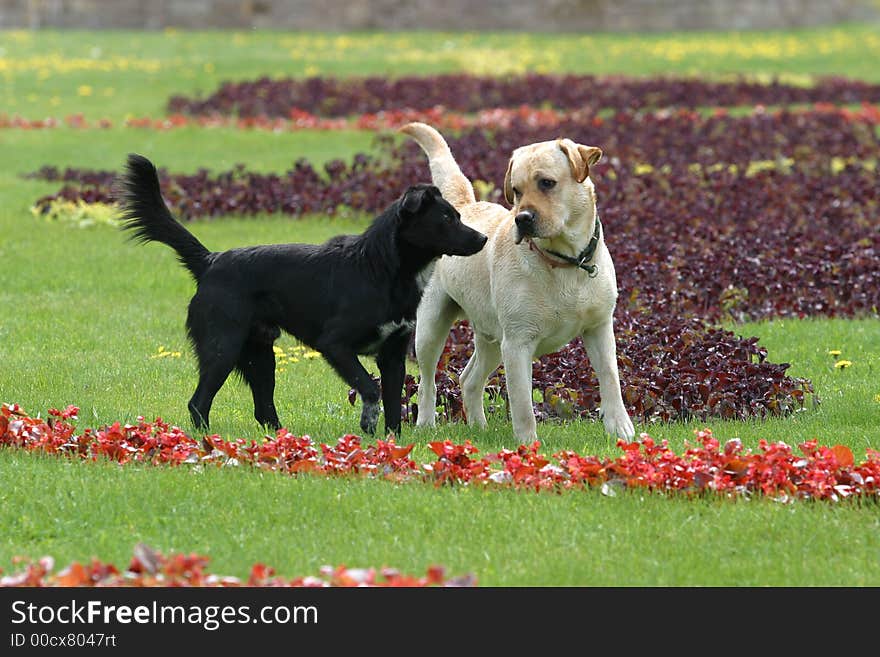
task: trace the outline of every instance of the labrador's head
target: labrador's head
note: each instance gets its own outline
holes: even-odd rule
[[[561,138],[553,141],[541,142],[517,148],[511,156],[504,182],[505,199],[512,205],[516,224],[516,244],[528,237],[552,239],[565,233],[578,231],[595,217],[596,205],[594,187],[589,177],[590,168],[600,160],[602,152],[599,148],[576,143],[569,139]]]

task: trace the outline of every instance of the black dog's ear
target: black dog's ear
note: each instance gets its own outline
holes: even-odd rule
[[[416,214],[422,206],[426,199],[427,193],[427,187],[410,187],[405,193],[401,202],[401,209],[408,214]]]

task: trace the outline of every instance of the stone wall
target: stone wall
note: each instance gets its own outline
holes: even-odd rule
[[[157,29],[168,27],[238,29],[261,28],[301,30],[393,30],[397,29],[464,30],[596,31],[642,31],[712,29],[760,29],[821,25],[847,21],[880,21],[880,0],[543,0],[321,0],[0,0],[0,28],[100,28]]]

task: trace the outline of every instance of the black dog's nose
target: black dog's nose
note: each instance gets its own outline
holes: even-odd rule
[[[477,231],[474,231],[474,236],[471,241],[472,245],[472,249],[470,251],[470,255],[479,252],[485,245],[488,240],[487,236]]]

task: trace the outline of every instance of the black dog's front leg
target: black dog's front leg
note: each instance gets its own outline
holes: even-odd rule
[[[360,424],[362,430],[369,434],[374,434],[378,422],[380,393],[379,387],[359,361],[355,352],[348,348],[336,344],[319,349],[327,361],[345,382],[355,389],[362,399],[362,412]]]
[[[381,375],[382,398],[384,410],[386,435],[392,431],[399,436],[401,427],[401,399],[405,376],[405,359],[411,333],[407,331],[391,335],[380,347],[376,360]]]

